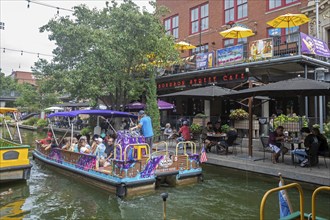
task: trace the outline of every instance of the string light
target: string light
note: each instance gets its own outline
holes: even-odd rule
[[[51,5],[40,2],[33,1],[31,0],[27,0],[28,4],[27,6],[28,8],[30,7],[30,3],[31,3],[47,7],[52,8],[57,10],[57,14],[59,14],[59,10],[67,11],[72,12],[74,12],[74,10],[64,8]]]
[[[6,50],[9,51],[18,52],[22,55],[24,55],[24,53],[26,54],[30,54],[37,55],[39,59],[40,56],[44,56],[53,57],[53,55],[46,54],[34,52],[27,51],[21,50],[12,49],[8,48],[3,48],[1,47],[0,49],[4,50],[3,51],[4,54],[6,51]]]

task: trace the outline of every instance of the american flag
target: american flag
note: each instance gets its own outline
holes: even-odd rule
[[[207,157],[205,149],[205,146],[203,146],[201,152],[200,158],[200,162],[202,163],[207,161]]]

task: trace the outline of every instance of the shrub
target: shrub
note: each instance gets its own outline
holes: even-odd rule
[[[198,124],[194,123],[192,125],[191,123],[190,130],[192,133],[198,133],[202,131],[202,127]]]
[[[86,127],[82,129],[81,128],[80,134],[84,136],[85,136],[92,132],[92,129],[90,127]]]
[[[230,126],[227,124],[225,124],[221,126],[221,132],[226,133],[230,130]]]
[[[34,117],[33,117],[29,118],[29,119],[25,121],[24,120],[22,124],[25,125],[33,126],[37,124],[38,118]]]
[[[39,119],[37,122],[37,127],[42,128],[46,127],[47,125],[48,127],[48,121],[44,119]]]

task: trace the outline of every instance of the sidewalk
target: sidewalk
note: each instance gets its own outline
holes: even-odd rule
[[[280,172],[285,179],[290,179],[296,181],[303,182],[320,185],[330,186],[330,159],[326,158],[328,168],[326,168],[323,157],[319,157],[319,166],[307,167],[300,167],[299,164],[293,165],[291,158],[291,154],[287,153],[284,158],[284,162],[282,162],[282,158],[280,158],[280,163],[273,164],[271,160],[271,153],[266,152],[266,157],[263,161],[264,154],[261,143],[259,139],[253,139],[253,146],[252,157],[248,156],[248,139],[244,137],[242,145],[242,153],[240,147],[236,148],[237,154],[219,155],[212,152],[207,154],[208,159],[207,164],[217,165],[219,166],[237,169],[246,171],[275,176],[277,176]],[[169,147],[175,149],[173,144]],[[198,152],[200,148],[198,145]],[[230,152],[233,149],[229,149]]]

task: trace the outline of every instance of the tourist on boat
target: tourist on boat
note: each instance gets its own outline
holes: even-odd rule
[[[88,154],[92,153],[91,152],[91,148],[90,146],[87,142],[87,140],[86,136],[81,136],[77,144],[75,145],[74,152]]]
[[[164,134],[167,139],[171,139],[173,135],[173,131],[171,127],[170,123],[166,123],[164,131]]]
[[[50,144],[48,144],[45,148],[45,150],[54,149],[55,148],[59,148],[58,144],[56,142],[55,138],[52,138]]]
[[[269,134],[269,137],[268,142],[269,146],[272,150],[273,151],[272,160],[273,163],[277,163],[279,162],[279,158],[281,153],[284,154],[288,152],[288,149],[282,145],[282,141],[283,142],[285,137],[283,133],[284,127],[282,126],[278,126],[275,130]]]
[[[49,144],[51,140],[53,135],[52,136],[52,132],[48,131],[50,132],[47,132],[47,137],[43,139],[37,140],[35,141],[38,143],[42,145]]]
[[[97,145],[95,151],[93,153],[99,160],[104,159],[106,158],[106,154],[105,153],[106,147],[103,142],[103,139],[101,138],[97,138],[96,141]]]
[[[78,143],[78,139],[75,137],[73,137],[71,142],[71,139],[70,142],[70,146],[66,149],[69,151],[75,151],[75,147]],[[80,152],[78,150],[75,152]]]
[[[140,110],[138,114],[138,118],[139,122],[138,125],[131,128],[130,129],[131,131],[137,129],[137,128],[142,130],[142,133],[145,138],[146,143],[152,148],[153,142],[153,135],[154,135],[153,131],[151,118],[145,114],[146,113],[142,110]]]
[[[291,152],[293,154],[297,157],[300,163],[300,166],[303,167],[307,166],[310,162],[309,160],[308,162],[308,155],[311,150],[312,147],[315,147],[315,144],[319,144],[318,139],[316,135],[312,133],[308,127],[303,127],[301,130],[302,136],[305,137],[304,140],[304,144],[305,148],[303,149],[296,149]]]
[[[177,138],[177,142],[189,141],[191,140],[190,129],[188,125],[188,122],[186,121],[184,121],[182,127],[179,129],[178,134],[181,135],[181,136]],[[179,149],[183,149],[183,147],[181,143],[179,146]]]
[[[61,149],[65,150],[69,150],[71,145],[71,138],[69,137],[67,137],[63,139],[63,143]]]
[[[106,146],[105,153],[107,158],[105,159],[108,159],[113,158],[114,148],[115,144],[114,146],[114,138],[109,138],[105,145]]]

